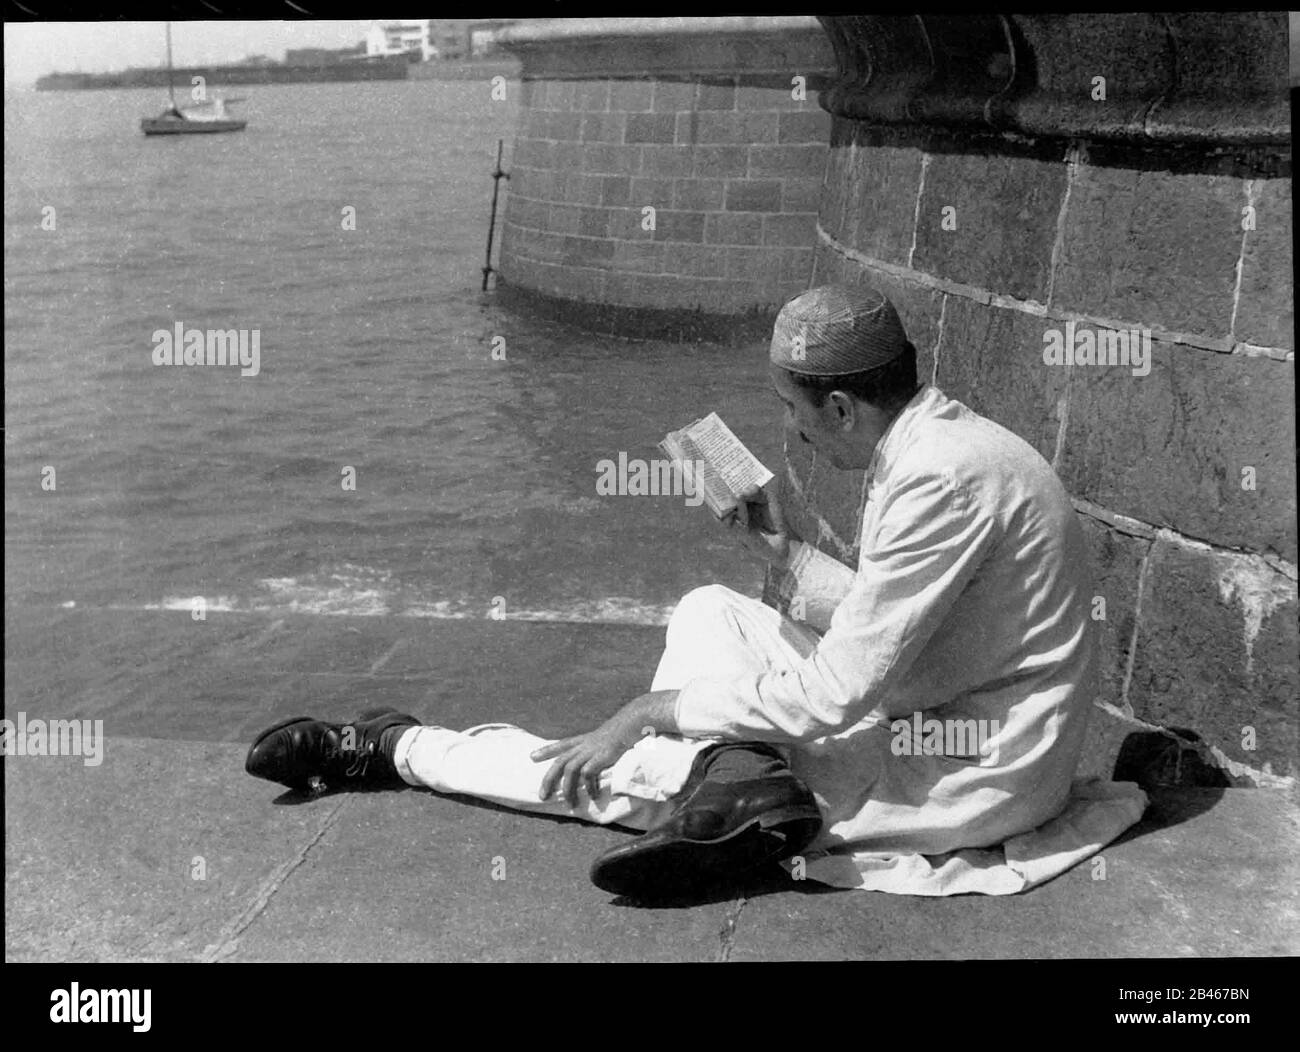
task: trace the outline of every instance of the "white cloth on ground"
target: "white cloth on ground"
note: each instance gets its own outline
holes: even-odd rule
[[[1057,816],[986,849],[969,848],[928,855],[890,845],[890,829],[881,829],[870,848],[856,849],[829,826],[800,858],[784,863],[788,871],[832,886],[927,896],[972,893],[1010,895],[1054,878],[1094,854],[1141,818],[1147,797],[1134,783],[1075,779],[1065,806]],[[672,615],[661,673],[669,666],[673,680],[690,676],[691,668],[733,669],[740,666],[775,670],[796,668],[817,645],[816,633],[758,601],[717,585],[690,592]],[[828,768],[810,757],[805,746],[786,747],[794,771],[810,786],[826,814],[838,807],[827,795],[841,790],[838,770],[830,783],[820,780]],[[866,760],[885,765],[901,761],[886,748]],[[865,768],[857,773],[863,785],[879,784],[877,773]],[[888,743],[891,735],[875,735]]]

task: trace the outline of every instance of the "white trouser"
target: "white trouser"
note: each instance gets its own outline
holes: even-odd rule
[[[653,828],[672,814],[674,796],[686,781],[696,754],[712,742],[669,735],[647,735],[601,775],[598,794],[593,797],[581,786],[575,808],[559,797],[543,801],[538,798],[541,783],[553,760],[534,762],[529,755],[549,742],[514,725],[497,723],[478,726],[459,732],[437,727],[414,727],[401,734],[393,757],[399,773],[407,783],[441,792],[469,795],[525,811],[580,818],[602,824],[614,823],[640,830]],[[676,607],[668,624],[666,645],[650,690],[674,690],[699,677],[728,678],[793,667],[815,648],[818,637],[809,629],[783,617],[770,607],[718,584],[692,590]]]

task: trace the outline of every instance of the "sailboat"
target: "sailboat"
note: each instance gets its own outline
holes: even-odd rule
[[[231,117],[225,110],[225,103],[243,101],[239,99],[225,100],[215,97],[209,102],[196,107],[188,107],[183,111],[177,104],[174,96],[171,26],[167,21],[166,28],[168,71],[168,85],[170,105],[159,117],[142,117],[141,126],[144,135],[208,134],[243,130],[246,126],[246,120]]]

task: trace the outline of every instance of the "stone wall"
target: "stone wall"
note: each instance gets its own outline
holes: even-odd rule
[[[1289,123],[1286,116],[1287,15],[1275,14],[823,19],[837,50],[840,78],[822,100],[835,113],[812,284],[860,280],[892,297],[919,352],[924,379],[1024,437],[1054,465],[1075,500],[1093,547],[1103,658],[1096,768],[1111,773],[1119,742],[1129,731],[1187,729],[1201,740],[1163,735],[1174,747],[1173,780],[1208,769],[1232,784],[1278,785],[1297,774],[1296,488]],[[854,564],[863,479],[829,469],[795,445],[787,447],[787,480],[796,498],[799,529],[830,553]],[[1078,330],[1150,330],[1150,371],[1117,365],[1046,363],[1047,330],[1064,333],[1069,322]],[[1096,99],[1096,76],[1107,77],[1106,98]]]
[[[523,99],[504,218],[500,273],[503,285],[605,313],[641,331],[660,322],[682,335],[683,310],[729,319],[751,312],[766,321],[783,302],[807,287],[812,268],[816,218],[829,140],[830,116],[815,101],[832,64],[829,44],[814,19],[700,19],[566,20],[506,32],[502,42],[521,58]],[[626,23],[647,23],[632,33]]]

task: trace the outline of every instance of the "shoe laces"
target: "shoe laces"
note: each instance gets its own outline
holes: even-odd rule
[[[321,758],[322,773],[334,770],[334,777],[338,777],[339,765],[343,762],[347,762],[347,766],[343,769],[342,777],[347,779],[364,777],[372,760],[378,751],[377,743],[372,740],[368,741],[364,739],[355,724],[346,724],[341,728],[336,739],[328,735],[323,743],[324,749]],[[350,738],[354,741],[350,746],[342,744]]]
[[[377,742],[371,741],[359,744],[352,749],[341,749],[342,754],[346,757],[349,753],[353,754],[353,760],[345,772],[345,778],[364,777],[371,761],[378,752]]]

